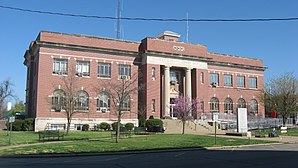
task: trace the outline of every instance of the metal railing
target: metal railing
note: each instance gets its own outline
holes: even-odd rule
[[[282,118],[265,118],[257,116],[251,115],[247,115],[248,130],[259,129],[271,128],[278,127],[282,126],[283,122]],[[231,130],[237,130],[237,117],[235,114],[219,113],[218,117],[218,121],[222,129]],[[202,113],[198,115],[198,119],[195,121],[197,124],[201,124],[209,122],[213,122],[212,117],[213,114],[211,113]],[[294,124],[292,118],[289,118],[286,123],[286,125],[291,126]]]

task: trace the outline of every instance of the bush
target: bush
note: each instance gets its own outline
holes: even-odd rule
[[[151,115],[149,118],[150,119],[154,119],[154,116]]]
[[[152,132],[162,132],[163,130],[163,124],[162,120],[158,119],[148,119],[146,122],[146,127],[147,131]]]
[[[112,122],[112,128],[115,132],[117,130],[118,122],[114,122],[113,124]],[[123,127],[123,123],[122,125],[121,123],[120,128]]]
[[[84,124],[82,127],[82,131],[88,131],[89,129],[89,124]]]
[[[108,123],[104,122],[102,122],[101,124],[100,122],[99,129],[104,130],[106,131],[111,129],[111,127]]]
[[[140,117],[139,120],[139,127],[145,127],[146,120],[145,117]]]
[[[132,123],[127,123],[126,122],[125,127],[128,131],[130,131],[134,128],[134,124]]]
[[[15,119],[15,121],[16,122],[12,123],[12,130],[15,131],[32,131],[33,129],[34,124],[34,120],[33,118],[30,118],[26,119]],[[9,129],[9,125],[8,123],[8,127]]]

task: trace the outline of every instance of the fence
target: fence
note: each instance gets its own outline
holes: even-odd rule
[[[248,126],[248,130],[258,129],[271,128],[278,127],[282,126],[283,122],[282,118],[265,118],[257,116],[249,115],[247,117]],[[233,130],[237,130],[237,117],[235,114],[219,113],[218,117],[218,121],[222,129]],[[196,121],[196,123],[212,122],[212,113],[201,113]],[[286,125],[291,126],[295,123],[293,123],[293,118],[289,118],[286,123]]]

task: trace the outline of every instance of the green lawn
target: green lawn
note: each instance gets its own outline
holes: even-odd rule
[[[279,136],[298,136],[298,128],[288,128],[287,131],[287,133],[281,133],[281,130],[279,129],[276,130],[276,132],[278,135]],[[264,130],[259,130],[260,134],[264,136],[268,136],[268,134],[272,132],[273,129],[262,129]],[[257,133],[258,131],[258,130],[253,130],[255,131],[252,131],[254,135],[256,131]]]
[[[38,133],[29,131],[27,132],[17,131],[13,131],[11,135],[11,145],[26,144],[30,144],[39,142]],[[99,132],[85,131],[87,132],[79,131],[74,131],[76,132],[71,132],[66,136],[64,136],[64,140],[66,141],[71,140],[85,140],[102,138],[106,137],[106,138],[111,136],[110,132]],[[7,132],[5,131],[0,131],[0,146],[5,146],[9,145],[8,142],[9,136],[7,136]]]
[[[188,135],[165,135],[161,134],[146,136],[140,136],[129,138],[123,139],[122,138],[118,144],[116,144],[114,139],[107,138],[111,133],[95,132],[75,132],[68,136],[66,136],[66,140],[75,139],[81,139],[78,137],[85,137],[85,140],[79,140],[71,142],[64,142],[52,144],[45,144],[30,146],[13,148],[0,151],[0,155],[19,154],[34,154],[57,153],[76,153],[83,152],[81,153],[92,152],[103,152],[116,151],[139,150],[158,149],[171,148],[182,148],[195,147],[202,148],[216,146],[233,146],[249,144],[272,143],[272,141],[267,141],[251,140],[235,138],[227,138],[217,137],[217,145],[214,144],[214,137],[210,136]],[[37,134],[28,132],[28,134],[35,135],[37,140]],[[36,142],[31,136],[30,138],[32,143]],[[86,140],[88,136],[90,140]]]

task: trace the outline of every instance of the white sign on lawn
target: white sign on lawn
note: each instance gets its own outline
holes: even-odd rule
[[[240,133],[247,133],[248,128],[247,121],[247,108],[238,108],[237,123],[237,132]]]

